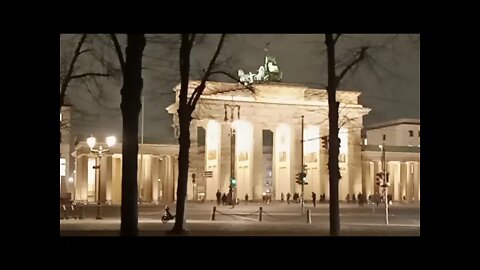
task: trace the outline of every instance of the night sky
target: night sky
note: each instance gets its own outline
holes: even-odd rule
[[[344,35],[337,42],[336,57],[340,64],[351,59],[352,50],[361,46],[372,46],[369,53],[370,57],[342,81],[339,90],[352,90],[361,92],[360,103],[373,110],[364,119],[364,125],[401,118],[420,118],[420,48],[419,35],[370,35]],[[304,84],[310,87],[324,89],[327,82],[326,51],[323,34],[243,34],[228,36],[219,59],[221,68],[236,75],[238,69],[255,72],[264,61],[265,49],[267,42],[270,54],[276,58],[283,75],[282,83]],[[144,54],[144,64],[145,126],[145,135],[146,141],[153,139],[157,142],[173,142],[172,117],[164,109],[174,101],[173,88],[179,82],[178,61],[179,35],[147,35],[147,44]],[[121,127],[120,99],[121,77],[100,79],[73,82],[67,92],[67,101],[75,107],[72,132],[76,135],[88,136],[91,132],[96,136],[104,136],[112,134],[120,138],[122,134]],[[91,53],[85,53],[79,59],[77,72],[101,72],[106,70],[105,65],[100,65],[98,59],[100,55],[110,62],[111,68],[118,68],[118,62],[111,43],[106,36],[93,35],[88,38],[83,48],[92,49]],[[191,79],[200,79],[200,70],[206,67],[215,50],[220,35],[199,35],[191,56]],[[60,70],[69,62],[80,35],[61,35]],[[219,75],[212,80],[231,82],[233,80]],[[119,35],[120,42],[125,43],[125,35]]]

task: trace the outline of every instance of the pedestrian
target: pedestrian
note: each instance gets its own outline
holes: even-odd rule
[[[350,196],[351,195],[347,194],[346,199],[347,203],[350,203]]]
[[[316,207],[316,195],[313,191],[312,193],[312,199],[314,207]]]
[[[282,191],[281,196],[281,203],[284,203],[285,202],[284,198],[284,194]]]
[[[224,205],[228,204],[227,203],[227,196],[224,192],[221,198],[223,206]]]
[[[288,191],[287,196],[287,204],[289,204],[291,195]]]
[[[220,191],[218,189],[216,195],[217,201],[217,205],[220,205],[221,195]]]
[[[248,197],[249,199],[248,194],[248,192],[245,196],[245,202],[246,206],[248,202]]]
[[[358,198],[359,206],[362,206],[363,208],[364,201],[363,196],[361,192],[358,193]]]

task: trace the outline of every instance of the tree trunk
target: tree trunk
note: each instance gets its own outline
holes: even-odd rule
[[[191,115],[188,110],[179,110],[180,131],[179,142],[179,148],[180,146],[178,163],[179,165],[178,181],[177,192],[177,199],[176,218],[174,227],[172,231],[177,234],[181,234],[185,232],[185,228],[183,227],[185,216],[185,208],[187,188],[189,161],[190,137],[190,133],[189,129],[191,121]]]
[[[125,66],[123,77],[123,85],[121,91],[122,100],[120,105],[122,114],[123,124],[122,165],[122,193],[121,216],[121,236],[138,236],[138,206],[137,202],[138,194],[137,184],[138,156],[138,133],[139,115],[141,108],[141,94],[143,86],[142,71],[142,61],[143,51],[146,44],[146,40],[144,34],[130,35],[127,36],[127,42]]]
[[[330,235],[335,236],[340,235],[339,201],[338,195],[339,189],[339,183],[340,175],[338,163],[339,147],[338,132],[339,134],[338,120],[339,116],[338,112],[339,104],[336,100],[336,96],[337,78],[335,72],[335,45],[332,34],[325,34],[325,42],[327,47],[328,71],[328,84],[327,88],[329,109],[329,156],[328,160],[329,178],[330,200],[329,207],[330,213]]]
[[[180,62],[181,88],[179,95],[179,107],[178,111],[180,128],[179,145],[179,169],[177,187],[177,202],[175,224],[172,230],[172,233],[177,234],[181,234],[185,232],[183,225],[184,223],[184,217],[187,187],[189,160],[190,138],[190,133],[189,129],[192,118],[191,115],[192,112],[187,101],[190,64],[190,54],[192,46],[192,40],[188,34],[183,34],[181,35]]]

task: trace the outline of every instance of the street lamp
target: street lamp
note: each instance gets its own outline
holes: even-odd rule
[[[231,156],[230,155],[231,162],[231,173],[230,171],[231,177],[230,176],[229,194],[231,195],[232,205],[232,209],[235,205],[236,199],[236,190],[235,167],[235,158],[234,156],[235,152],[234,139],[235,131],[233,128],[232,123],[234,120],[234,110],[237,109],[237,120],[241,119],[240,118],[240,106],[238,105],[228,104],[224,104],[224,108],[225,112],[224,121],[230,123],[230,134]],[[230,110],[230,119],[227,115],[227,112],[229,108]]]
[[[101,145],[100,145],[96,148],[95,149],[96,142],[96,138],[92,136],[88,138],[87,139],[87,143],[92,153],[96,154],[96,164],[93,169],[98,169],[97,196],[97,215],[96,219],[102,219],[101,212],[101,203],[100,198],[101,192],[100,194],[101,182],[100,183],[101,178],[100,169],[101,159],[104,153],[110,150],[110,146],[111,148],[116,142],[116,138],[117,137],[113,136],[106,137],[107,148],[105,148]]]

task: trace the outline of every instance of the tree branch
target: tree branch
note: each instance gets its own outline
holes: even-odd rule
[[[116,36],[116,34],[110,34],[112,40],[114,44],[116,52],[118,57],[122,72],[123,75],[125,75],[125,63],[122,51],[120,45]]]
[[[80,50],[79,55],[86,52],[91,51],[91,49],[85,49],[81,51]]]
[[[349,64],[345,67],[345,68],[336,79],[337,79],[337,85],[339,84],[342,79],[350,69],[360,62],[365,58],[366,52],[369,47],[363,46],[365,47],[361,47],[359,52],[355,55],[355,59]]]
[[[337,34],[335,38],[334,39],[334,45],[335,43],[336,45],[337,41],[341,35],[342,34]]]
[[[74,79],[76,79],[85,77],[90,76],[109,77],[111,76],[110,74],[96,73],[82,73],[84,74],[73,75],[69,78]]]
[[[243,84],[239,79],[229,73],[228,73],[224,71],[212,71],[214,72],[210,72],[210,75],[218,74],[222,74],[225,75],[230,78],[241,84]],[[255,91],[255,90],[253,86],[249,85],[245,85],[245,87],[251,91],[253,94]]]
[[[190,49],[192,47],[195,40],[196,34],[194,33],[193,32],[189,38]]]
[[[217,58],[220,53],[225,38],[225,34],[222,34],[222,35],[218,44],[214,55],[210,62],[206,72],[204,75],[200,84],[193,92],[189,102],[189,106],[191,106],[191,108],[192,112],[202,93],[205,88],[205,85],[206,81],[209,77],[214,64],[215,64]]]
[[[82,46],[86,39],[87,35],[88,34],[83,34],[80,39],[75,50],[72,60],[70,63],[69,68],[67,74],[64,78],[63,82],[61,83],[60,102],[60,106],[59,110],[61,110],[62,104],[63,106],[65,94],[69,83],[70,82],[74,67],[76,61],[81,52],[80,51]]]

